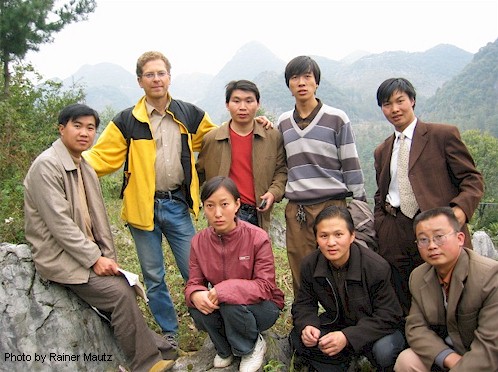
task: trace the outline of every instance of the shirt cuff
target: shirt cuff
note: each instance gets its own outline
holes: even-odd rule
[[[448,371],[449,369],[445,367],[444,366],[444,359],[450,354],[456,352],[452,349],[450,348],[448,348],[439,353],[436,357],[434,363],[444,371]]]

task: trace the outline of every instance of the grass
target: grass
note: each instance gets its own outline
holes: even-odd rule
[[[102,185],[107,207],[107,212],[111,223],[114,240],[118,256],[118,263],[124,269],[139,274],[143,282],[141,271],[133,240],[129,231],[120,217],[122,201],[118,198],[119,192],[119,180],[115,175],[102,178]],[[196,329],[186,307],[183,291],[184,287],[183,279],[177,267],[173,256],[164,238],[163,247],[167,276],[166,280],[175,306],[179,322],[179,346],[183,352],[192,352],[200,349],[207,334]],[[274,247],[277,286],[284,291],[286,298],[286,305],[272,330],[279,335],[285,335],[289,333],[292,325],[290,310],[293,299],[292,278],[288,264],[286,250],[282,247]],[[143,300],[139,300],[139,305],[145,317],[150,328],[160,333],[160,329],[156,323],[147,305]],[[283,213],[284,204],[280,203],[276,205],[274,217],[277,222],[284,220]],[[194,221],[194,225],[197,231],[208,226],[202,214],[198,221]]]

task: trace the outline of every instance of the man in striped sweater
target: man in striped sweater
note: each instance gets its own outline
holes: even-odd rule
[[[286,241],[289,264],[292,272],[294,294],[297,294],[300,281],[300,263],[305,256],[316,249],[316,241],[312,228],[315,218],[321,210],[330,205],[346,206],[346,197],[352,194],[353,198],[366,201],[363,176],[358,157],[352,126],[346,113],[339,109],[324,104],[315,96],[320,80],[320,69],[316,61],[307,56],[298,56],[288,63],[285,70],[285,81],[295,100],[295,108],[281,115],[278,121],[278,126],[283,136],[287,159],[288,173],[285,195],[289,202],[286,207]]]

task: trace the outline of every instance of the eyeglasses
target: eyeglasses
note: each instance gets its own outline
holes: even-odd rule
[[[443,235],[443,234],[436,235],[431,238],[425,238],[425,237],[417,239],[415,242],[420,248],[428,248],[430,244],[431,240],[432,241],[438,246],[442,245],[447,241],[447,237],[452,234],[456,234],[457,232],[458,231],[454,231],[449,233]]]
[[[158,72],[150,72],[142,74],[141,76],[149,80],[151,80],[155,78],[156,75],[159,78],[163,78],[170,75],[169,74],[167,71],[160,71]]]

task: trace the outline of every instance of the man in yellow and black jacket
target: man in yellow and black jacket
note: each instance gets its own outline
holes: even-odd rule
[[[171,65],[167,58],[160,52],[147,52],[138,58],[136,71],[138,83],[145,93],[135,106],[119,112],[102,133],[94,147],[83,155],[96,171],[99,177],[117,171],[124,165],[123,197],[122,218],[127,224],[133,237],[147,290],[151,312],[166,338],[175,345],[178,326],[176,312],[165,281],[165,268],[162,247],[162,234],[166,237],[174,255],[177,265],[185,281],[188,277],[190,242],[195,232],[190,213],[197,217],[200,208],[199,182],[195,167],[195,152],[199,152],[204,134],[217,127],[205,112],[192,104],[173,99],[169,93]]]

